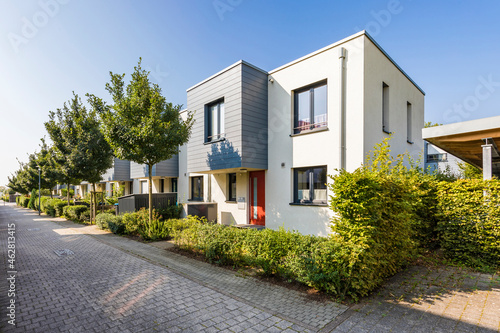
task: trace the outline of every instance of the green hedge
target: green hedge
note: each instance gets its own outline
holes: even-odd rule
[[[441,246],[448,257],[456,262],[479,268],[500,268],[500,180],[494,180],[485,181],[474,179],[469,180],[462,180],[452,183],[441,184],[439,192],[439,206],[441,214],[441,219],[438,225]]]
[[[74,206],[64,206],[63,209],[63,215],[68,218],[72,220],[78,221],[82,221],[83,220],[81,216],[81,214],[87,211],[88,211],[88,207],[84,205],[76,205]]]

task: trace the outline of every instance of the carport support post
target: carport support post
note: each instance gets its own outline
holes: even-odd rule
[[[483,167],[483,180],[487,180],[492,179],[492,144],[484,144],[486,145],[482,145],[482,149]]]

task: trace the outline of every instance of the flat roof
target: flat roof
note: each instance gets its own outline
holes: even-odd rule
[[[267,75],[269,73],[265,71],[243,60],[240,60],[235,63],[227,67],[213,75],[202,81],[189,88],[186,90],[187,92],[203,84],[224,73],[237,66],[242,65],[242,64],[257,70]]]
[[[298,63],[322,53],[340,45],[362,36],[366,36],[386,57],[422,94],[425,95],[425,92],[416,83],[388,54],[369,34],[365,29],[359,32],[343,39],[327,46],[311,53],[293,61],[288,63],[273,70],[269,71],[270,75]]]
[[[239,65],[243,64],[259,71],[265,74],[269,75],[291,66],[307,59],[331,49],[345,43],[362,36],[366,36],[386,57],[424,96],[425,93],[416,83],[388,54],[369,34],[365,29],[359,32],[343,39],[318,50],[313,52],[293,61],[288,63],[268,72],[262,69],[243,60],[240,60],[202,81],[187,89],[187,92],[205,83],[235,67]]]
[[[491,138],[495,143],[500,144],[500,116],[479,119],[455,123],[432,127],[422,129],[422,135],[423,139],[457,157],[482,169],[482,146],[484,143],[483,139],[487,139]],[[500,161],[498,157],[494,157],[493,164],[494,173],[498,174],[500,170]]]

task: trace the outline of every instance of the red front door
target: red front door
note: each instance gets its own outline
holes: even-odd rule
[[[254,171],[249,173],[250,186],[250,224],[265,225],[265,171]]]

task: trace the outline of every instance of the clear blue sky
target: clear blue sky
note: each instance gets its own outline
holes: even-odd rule
[[[160,84],[167,99],[175,104],[186,104],[186,89],[238,60],[243,59],[265,70],[270,70],[362,30],[366,29],[426,93],[425,119],[432,122],[447,123],[499,115],[500,97],[500,3],[496,1],[328,1],[208,0],[149,1],[55,0],[3,0],[0,5],[0,185],[7,184],[7,176],[18,168],[16,157],[26,162],[28,154],[38,149],[39,139],[46,135],[43,123],[48,120],[48,112],[61,107],[75,92],[81,95],[91,92],[108,100],[104,86],[109,79],[109,71],[130,74],[139,57],[143,57],[143,66],[150,70],[154,81]]]

